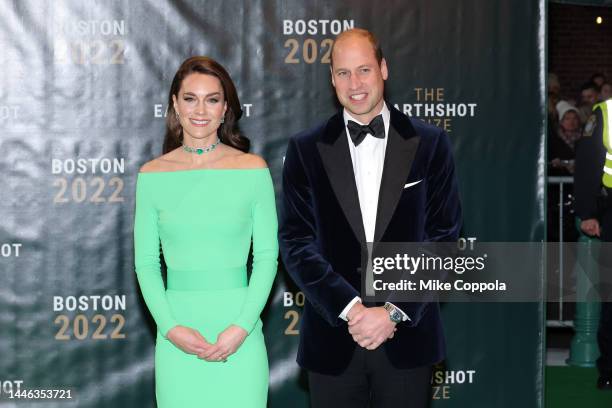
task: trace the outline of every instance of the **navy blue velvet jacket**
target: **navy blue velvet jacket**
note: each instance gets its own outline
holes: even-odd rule
[[[356,345],[348,331],[347,323],[338,316],[350,301],[360,294],[365,234],[342,112],[327,121],[290,139],[283,169],[283,194],[280,218],[279,243],[285,268],[306,297],[301,324],[301,334],[297,361],[305,369],[325,374],[339,374],[347,367]],[[446,134],[440,129],[409,118],[389,105],[391,111],[390,124],[375,227],[375,242],[456,241],[460,230],[461,210],[450,143]],[[399,323],[394,338],[382,343],[392,363],[399,368],[409,368],[432,364],[442,360],[446,353],[438,303],[395,303],[412,319]],[[420,183],[406,189],[404,185],[423,179]]]

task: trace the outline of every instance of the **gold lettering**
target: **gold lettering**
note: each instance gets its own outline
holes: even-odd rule
[[[451,399],[450,390],[450,386],[448,385],[444,385],[446,386],[433,386],[432,389],[432,400],[444,400]]]
[[[416,97],[417,101],[444,101],[444,88],[424,88],[418,87],[420,88],[414,88],[415,94],[416,92]]]

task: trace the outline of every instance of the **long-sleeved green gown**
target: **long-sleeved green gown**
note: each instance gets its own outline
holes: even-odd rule
[[[144,299],[158,327],[155,357],[157,406],[174,408],[205,407],[242,408],[267,406],[268,364],[260,316],[269,294],[277,268],[277,220],[273,186],[268,168],[250,169],[202,169],[165,172],[142,172],[138,174],[134,232],[136,273]],[[215,342],[218,334],[232,324],[244,328],[249,334],[235,354],[229,356],[227,362],[209,362],[182,351],[166,338],[168,331],[178,324],[196,329],[210,342]],[[160,241],[167,268],[167,290],[164,286],[160,269]],[[253,263],[251,276],[247,283],[246,265],[251,242],[253,246]]]

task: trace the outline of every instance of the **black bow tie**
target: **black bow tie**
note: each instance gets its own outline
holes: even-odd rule
[[[368,133],[377,138],[384,139],[385,135],[384,121],[383,120],[382,115],[378,115],[367,125],[361,125],[353,121],[349,120],[347,126],[350,136],[355,146],[358,146],[364,139]]]

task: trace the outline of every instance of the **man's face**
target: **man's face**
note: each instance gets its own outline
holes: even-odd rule
[[[612,85],[608,83],[607,83],[603,85],[601,89],[601,95],[600,99],[603,101],[610,99],[612,96]]]
[[[384,103],[384,82],[388,76],[387,66],[384,59],[378,64],[373,47],[367,38],[355,35],[350,35],[340,39],[334,46],[331,71],[333,85],[340,104],[356,119],[363,123],[368,124],[380,111]]]
[[[605,80],[606,79],[602,76],[598,75],[591,80],[599,87],[600,87],[604,84]]]
[[[591,88],[587,88],[589,89],[585,89],[581,92],[581,96],[583,103],[590,105],[595,105],[593,104],[597,103],[598,96],[597,92],[593,89]]]

